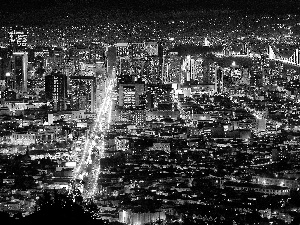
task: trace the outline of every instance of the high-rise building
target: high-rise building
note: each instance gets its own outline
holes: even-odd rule
[[[145,85],[143,84],[120,84],[119,89],[119,107],[126,109],[135,109],[140,107],[144,107],[143,100],[143,98],[142,97],[145,91]]]
[[[55,111],[61,111],[66,110],[67,100],[68,100],[67,95],[67,77],[66,75],[61,73],[62,72],[52,72],[51,74],[46,76],[45,79],[45,91],[46,99],[52,104],[54,112]]]
[[[182,66],[182,76],[183,76],[181,80],[184,82],[198,83],[202,83],[203,81],[203,65],[202,67],[203,60],[200,58],[195,58],[188,55],[183,61]]]
[[[19,93],[22,93],[27,92],[27,88],[28,70],[28,56],[27,52],[14,52],[12,56],[11,67],[11,73],[7,77],[10,88],[14,90]]]
[[[145,86],[146,92],[146,108],[149,109],[168,110],[172,110],[173,108],[173,101],[172,97],[173,95],[173,91],[172,84],[162,84],[158,85],[154,84],[149,84]]]
[[[181,68],[182,60],[180,56],[178,56],[178,52],[169,52],[168,54],[163,56],[163,60],[162,77],[162,83],[180,83],[181,72]]]
[[[96,77],[92,76],[71,76],[70,79],[70,97],[71,109],[74,110],[84,110],[89,113],[93,113],[95,112],[96,100]]]
[[[204,66],[203,69],[203,83],[206,84],[214,84],[215,80],[215,78],[216,68],[218,67],[216,63],[211,63],[209,64]]]
[[[215,73],[215,92],[219,93],[223,93],[223,83],[224,71],[221,67],[217,67]]]
[[[105,58],[105,50],[103,45],[98,43],[94,43],[96,42],[92,43],[89,47],[90,51],[90,61],[93,63],[103,62]]]
[[[117,75],[118,83],[122,84],[123,83],[129,83],[133,82],[132,72],[131,67],[131,63],[128,57],[119,57],[117,60],[116,65],[117,63],[116,68],[117,66],[116,71]]]
[[[116,45],[115,43],[116,51],[116,56],[119,57],[124,57],[129,56],[129,44],[127,43],[117,43]]]

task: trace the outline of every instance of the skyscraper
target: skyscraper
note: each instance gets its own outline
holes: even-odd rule
[[[121,108],[128,109],[136,109],[136,108],[141,106],[142,101],[141,96],[144,94],[145,90],[145,85],[143,84],[120,84],[119,89],[119,105]]]
[[[94,113],[95,111],[96,99],[96,77],[92,76],[71,76],[70,79],[71,107],[72,110],[84,110],[89,113]]]
[[[181,80],[185,82],[189,82],[196,83],[194,82],[202,83],[203,79],[203,71],[202,64],[203,60],[200,58],[194,58],[189,55],[185,57],[182,64],[182,76],[183,76]]]
[[[163,59],[163,63],[162,78],[163,83],[178,83],[180,82],[181,74],[181,62],[182,60],[180,56],[178,56],[178,52],[169,52],[168,55],[164,55]]]
[[[55,111],[61,111],[66,110],[67,98],[67,76],[63,74],[60,72],[52,72],[51,74],[46,76],[45,79],[45,91],[46,99],[52,104],[54,112]]]
[[[28,56],[27,52],[14,52],[12,58],[12,75],[11,79],[13,79],[14,86],[13,89],[15,89],[16,92],[22,93],[27,92],[27,87],[28,71]]]
[[[215,92],[220,93],[224,92],[223,91],[223,80],[224,72],[222,68],[221,67],[217,67],[215,73]]]

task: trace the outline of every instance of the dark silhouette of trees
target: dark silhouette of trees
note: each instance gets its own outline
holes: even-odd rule
[[[94,203],[88,203],[86,206],[78,204],[78,201],[74,201],[72,194],[68,195],[59,193],[55,190],[54,193],[44,192],[43,196],[39,200],[37,204],[36,211],[32,214],[26,217],[19,219],[19,222],[24,224],[40,224],[44,223],[51,224],[100,224],[98,225],[104,224],[103,221],[95,220],[92,215],[96,211],[97,207]]]

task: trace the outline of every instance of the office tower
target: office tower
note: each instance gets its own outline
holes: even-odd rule
[[[135,60],[137,59],[131,61],[132,75],[134,80],[141,80],[145,82],[146,83],[151,83],[156,84],[161,83],[162,77],[161,78],[162,66],[162,61],[157,57],[148,57],[143,59]]]
[[[52,62],[51,69],[54,70],[59,70],[59,71],[63,69],[64,68],[64,64],[65,52],[64,53],[63,49],[58,48],[54,48],[54,50],[53,48],[51,52],[52,54],[50,56],[51,64]]]
[[[116,57],[116,62],[115,69],[117,77],[117,80],[118,84],[123,83],[131,83],[133,80],[131,76],[131,72],[129,54],[129,44],[127,43],[118,43],[113,46],[116,48],[110,48],[107,50],[107,54],[115,55]],[[109,71],[109,66],[111,71],[112,68],[108,65],[109,64],[109,60],[108,62],[109,57],[107,57],[107,67]]]
[[[192,57],[188,55],[183,61],[182,66],[182,72],[183,78],[181,79],[185,81],[183,82],[198,83],[202,83],[203,81],[203,65],[202,67],[203,60],[200,58]]]
[[[159,51],[159,44],[156,42],[146,42],[142,43],[132,43],[130,46],[130,57],[131,61],[132,75],[134,76],[134,80],[138,80],[140,79],[146,82],[147,83],[153,83],[157,84],[162,82],[162,66],[163,60],[161,56],[160,58]]]
[[[172,110],[173,108],[173,100],[172,95],[173,97],[173,91],[172,84],[158,84],[160,85],[154,84],[148,84],[145,86],[146,96],[146,108],[149,109],[168,110]]]
[[[117,59],[119,57],[129,57],[129,48],[130,44],[128,43],[117,43],[114,45],[116,49],[116,55]]]
[[[218,93],[223,93],[223,83],[224,71],[221,67],[217,67],[215,73],[215,79],[214,83],[215,87],[215,92]]]
[[[154,104],[157,108],[159,110],[172,110],[173,108],[173,100],[172,95],[173,97],[173,91],[172,84],[159,84],[155,94]]]
[[[89,46],[90,52],[90,59],[91,63],[95,63],[102,62],[105,60],[105,49],[103,45],[99,43],[94,42]]]
[[[217,66],[217,64],[215,63],[209,63],[208,65],[204,65],[203,68],[203,83],[206,84],[214,84],[215,80],[215,74]]]
[[[189,54],[183,61],[182,68],[183,73],[181,74],[185,77],[182,78],[182,81],[186,82],[190,82],[192,77],[194,74],[194,58],[193,60]]]
[[[46,76],[45,79],[45,91],[46,99],[52,104],[54,112],[55,111],[61,111],[66,110],[67,100],[67,77],[66,75],[61,73],[62,72],[52,72],[51,74]]]
[[[129,53],[130,51],[130,57],[133,59],[138,59],[146,57],[145,47],[145,43],[132,43],[130,46],[129,51],[130,49]]]
[[[132,68],[131,63],[129,59],[130,58],[120,57],[117,59],[116,66],[116,71],[118,84],[130,83],[134,82],[134,78],[132,75]]]
[[[179,55],[178,57],[178,52],[169,52],[168,55],[163,56],[163,62],[162,81],[164,83],[180,83],[181,73],[182,73],[181,69],[182,59]]]
[[[199,83],[203,83],[203,59],[201,58],[197,58],[196,60],[195,58],[194,67],[195,73],[193,77],[193,80]]]
[[[144,99],[143,94],[144,96],[145,90],[145,85],[143,84],[120,84],[119,87],[119,100],[118,98],[119,103],[119,107],[126,109],[135,109],[140,108],[145,106]]]
[[[83,110],[86,112],[90,113],[94,113],[95,112],[96,100],[96,77],[94,76],[70,76],[70,94],[71,100],[70,98],[71,108],[73,110]]]
[[[39,67],[45,69],[49,68],[50,71],[49,65],[49,61],[50,53],[49,49],[45,48],[35,48],[34,51],[34,58],[35,62],[39,62]]]
[[[8,77],[7,75],[7,80],[9,84],[10,87],[18,93],[23,93],[27,92],[27,88],[28,70],[28,56],[27,52],[14,52],[12,56],[11,67],[11,75],[10,73]]]
[[[160,84],[162,76],[161,77],[162,69],[162,58],[158,57],[151,57],[153,58],[148,58],[148,60],[146,64],[145,71],[145,76],[147,80],[147,83]]]

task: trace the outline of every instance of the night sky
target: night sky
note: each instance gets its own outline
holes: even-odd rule
[[[176,10],[204,8],[207,9],[218,9],[241,10],[265,12],[272,12],[281,13],[291,12],[296,13],[300,11],[300,1],[296,0],[67,0],[45,0],[10,0],[2,4],[0,10],[3,12],[17,13],[22,12],[31,12],[53,8],[58,7],[63,7],[67,10],[89,8],[89,7],[93,8],[97,7],[99,10],[114,9],[126,10],[131,9],[139,11],[140,10],[150,9],[161,10]]]
[[[2,4],[0,8],[0,25],[36,25],[40,26],[45,25],[59,25],[62,18],[66,18],[70,22],[83,18],[94,22],[92,18],[96,15],[101,18],[109,16],[114,18],[116,13],[122,13],[128,19],[135,19],[136,16],[148,19],[150,15],[156,20],[161,20],[156,16],[162,14],[166,15],[175,11],[183,12],[188,14],[191,11],[216,10],[235,12],[237,11],[243,14],[268,14],[275,15],[291,13],[292,14],[300,14],[300,0],[210,0],[74,0],[51,0],[10,0]]]

